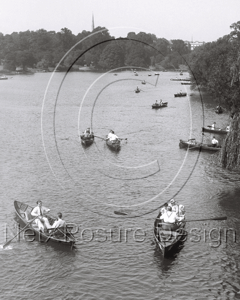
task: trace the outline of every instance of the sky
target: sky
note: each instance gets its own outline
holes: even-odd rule
[[[71,30],[75,35],[85,30],[92,31],[92,13],[94,16],[94,23],[96,28],[98,26],[105,27],[109,30],[110,34],[116,37],[126,37],[128,32],[143,32],[155,34],[159,38],[166,38],[167,40],[178,39],[186,41],[198,41],[209,42],[214,41],[223,36],[230,33],[230,25],[235,22],[240,21],[240,0],[6,0],[2,0],[0,7],[0,30],[4,35],[27,30],[34,31],[41,29],[58,32],[65,27]]]

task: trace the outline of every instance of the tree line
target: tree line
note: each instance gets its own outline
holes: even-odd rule
[[[189,69],[191,73],[192,82],[199,88],[208,92],[218,101],[226,107],[230,115],[230,130],[225,139],[220,153],[219,160],[223,167],[230,169],[240,170],[240,97],[240,20],[230,26],[231,32],[227,35],[226,35],[214,42],[204,44],[203,46],[197,48],[190,54],[188,59]]]
[[[16,66],[24,69],[31,68],[46,69],[58,66],[59,69],[69,69],[72,65],[91,66],[97,69],[112,69],[125,66],[131,66],[148,68],[150,65],[165,69],[179,69],[180,64],[184,64],[190,52],[190,45],[181,40],[171,40],[169,41],[164,38],[158,38],[153,34],[141,32],[137,34],[130,31],[125,39],[115,39],[105,27],[97,27],[92,32],[84,30],[75,36],[70,29],[64,28],[59,32],[49,31],[42,29],[35,31],[15,32],[5,35],[0,32],[0,60],[5,70],[16,70]]]

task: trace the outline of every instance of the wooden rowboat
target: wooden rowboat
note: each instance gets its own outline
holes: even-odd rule
[[[173,95],[176,97],[183,97],[187,96],[187,93],[183,93],[181,92]]]
[[[52,230],[52,232],[43,232],[39,231],[37,224],[33,221],[29,223],[27,223],[35,218],[30,214],[33,208],[27,204],[18,201],[14,201],[15,215],[16,213],[15,220],[20,226],[22,228],[26,227],[25,233],[30,237],[31,241],[36,241],[48,243],[48,245],[55,246],[67,247],[72,249],[75,243],[75,239],[71,232],[71,227],[67,226],[67,228],[60,227]],[[49,217],[49,223],[52,225],[55,220]]]
[[[81,138],[81,143],[85,146],[90,146],[94,141],[94,135],[90,134],[89,136],[82,135],[80,136]]]
[[[213,133],[218,134],[227,134],[228,132],[228,131],[218,128],[213,129],[210,127],[202,127],[202,131],[205,132]]]
[[[106,139],[106,143],[108,147],[112,150],[117,151],[119,151],[121,147],[121,143],[120,139],[116,139],[111,141],[108,139]]]
[[[163,223],[161,219],[160,221],[161,212],[161,208],[164,206],[160,206],[160,211],[154,223],[154,235],[155,241],[157,245],[162,253],[164,257],[173,252],[175,248],[176,249],[178,245],[186,239],[186,235],[187,233],[184,228],[185,228],[186,221],[178,222],[178,223],[174,225],[174,230],[169,230],[168,227],[171,224],[165,223]]]
[[[162,102],[162,104],[156,103],[155,102],[152,106],[153,109],[158,109],[163,107],[167,107],[168,106],[168,102]]]
[[[191,150],[202,150],[211,151],[215,152],[220,150],[221,148],[221,146],[214,147],[211,145],[197,142],[194,140],[190,140],[186,141],[180,140],[179,144],[179,148],[187,148]]]

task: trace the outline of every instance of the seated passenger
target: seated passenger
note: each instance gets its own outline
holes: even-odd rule
[[[53,224],[51,227],[51,228],[66,227],[66,223],[62,218],[62,213],[60,212],[57,214],[58,218]]]
[[[84,132],[84,136],[87,137],[89,137],[90,133],[90,128],[87,128]]]
[[[215,129],[216,127],[216,122],[215,122],[211,125],[211,129]]]
[[[166,213],[168,205],[166,202],[163,207],[161,209],[161,214],[164,215],[162,214]]]
[[[185,210],[184,205],[179,205],[178,220],[180,222],[184,220],[185,218]]]
[[[164,214],[160,216],[160,219],[163,220],[162,228],[166,230],[174,230],[178,227],[176,223],[178,221],[178,217],[175,211],[172,211],[172,207],[168,205],[167,210]]]
[[[46,229],[50,228],[51,226],[48,219],[45,214],[51,210],[47,208],[42,206],[42,201],[38,200],[40,201],[37,201],[37,206],[34,208],[33,209],[31,213],[32,216],[36,217],[35,222],[38,226],[39,230],[43,232]]]
[[[217,147],[218,145],[218,141],[213,135],[212,143],[212,147]]]
[[[117,140],[118,138],[118,136],[114,134],[114,131],[112,130],[110,130],[109,135],[108,133],[107,139],[111,140],[109,141]]]
[[[174,212],[178,213],[178,205],[177,205],[175,200],[173,199],[171,199],[169,205],[170,207],[171,205],[172,211],[176,211]]]

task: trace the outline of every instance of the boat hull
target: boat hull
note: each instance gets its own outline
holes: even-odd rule
[[[89,146],[93,144],[94,140],[94,136],[86,137],[83,135],[81,137],[81,143],[85,146]]]
[[[115,151],[119,151],[121,147],[121,143],[120,140],[115,140],[111,141],[107,139],[106,142],[107,146],[112,150]]]
[[[49,245],[54,246],[60,246],[66,248],[66,247],[71,249],[74,247],[75,241],[75,240],[69,229],[68,229],[66,233],[63,233],[60,229],[57,235],[57,233],[47,233],[39,231],[37,226],[34,221],[29,223],[28,224],[28,220],[33,218],[31,215],[32,207],[24,203],[18,201],[14,201],[15,215],[15,221],[19,224],[22,229],[26,226],[25,233],[30,237],[29,241],[36,241],[46,243]],[[52,221],[54,221],[53,218]],[[60,233],[61,237],[59,235]]]
[[[192,144],[187,141],[180,140],[179,144],[179,148],[186,148],[192,150],[198,150],[203,151],[201,150],[216,152],[220,150],[222,148],[220,147],[213,147],[209,145],[201,143],[197,143],[197,142],[194,144]]]
[[[160,105],[161,104],[153,104],[152,107],[153,109],[157,109],[161,108],[166,107],[168,106],[168,102],[164,102]]]
[[[203,127],[202,126],[202,131],[205,132],[213,133],[218,134],[227,134],[228,132],[228,131],[220,129],[214,129]]]
[[[173,230],[167,230],[163,229],[163,224],[161,220],[159,219],[161,215],[160,211],[154,223],[154,238],[157,245],[163,256],[164,257],[173,253],[175,249],[176,250],[180,243],[184,242],[186,238],[187,233],[185,230],[185,226],[186,222],[181,222],[175,225],[175,229]],[[163,206],[159,208],[161,212],[161,209]]]
[[[187,96],[187,93],[178,93],[173,95],[176,97],[183,97]]]

